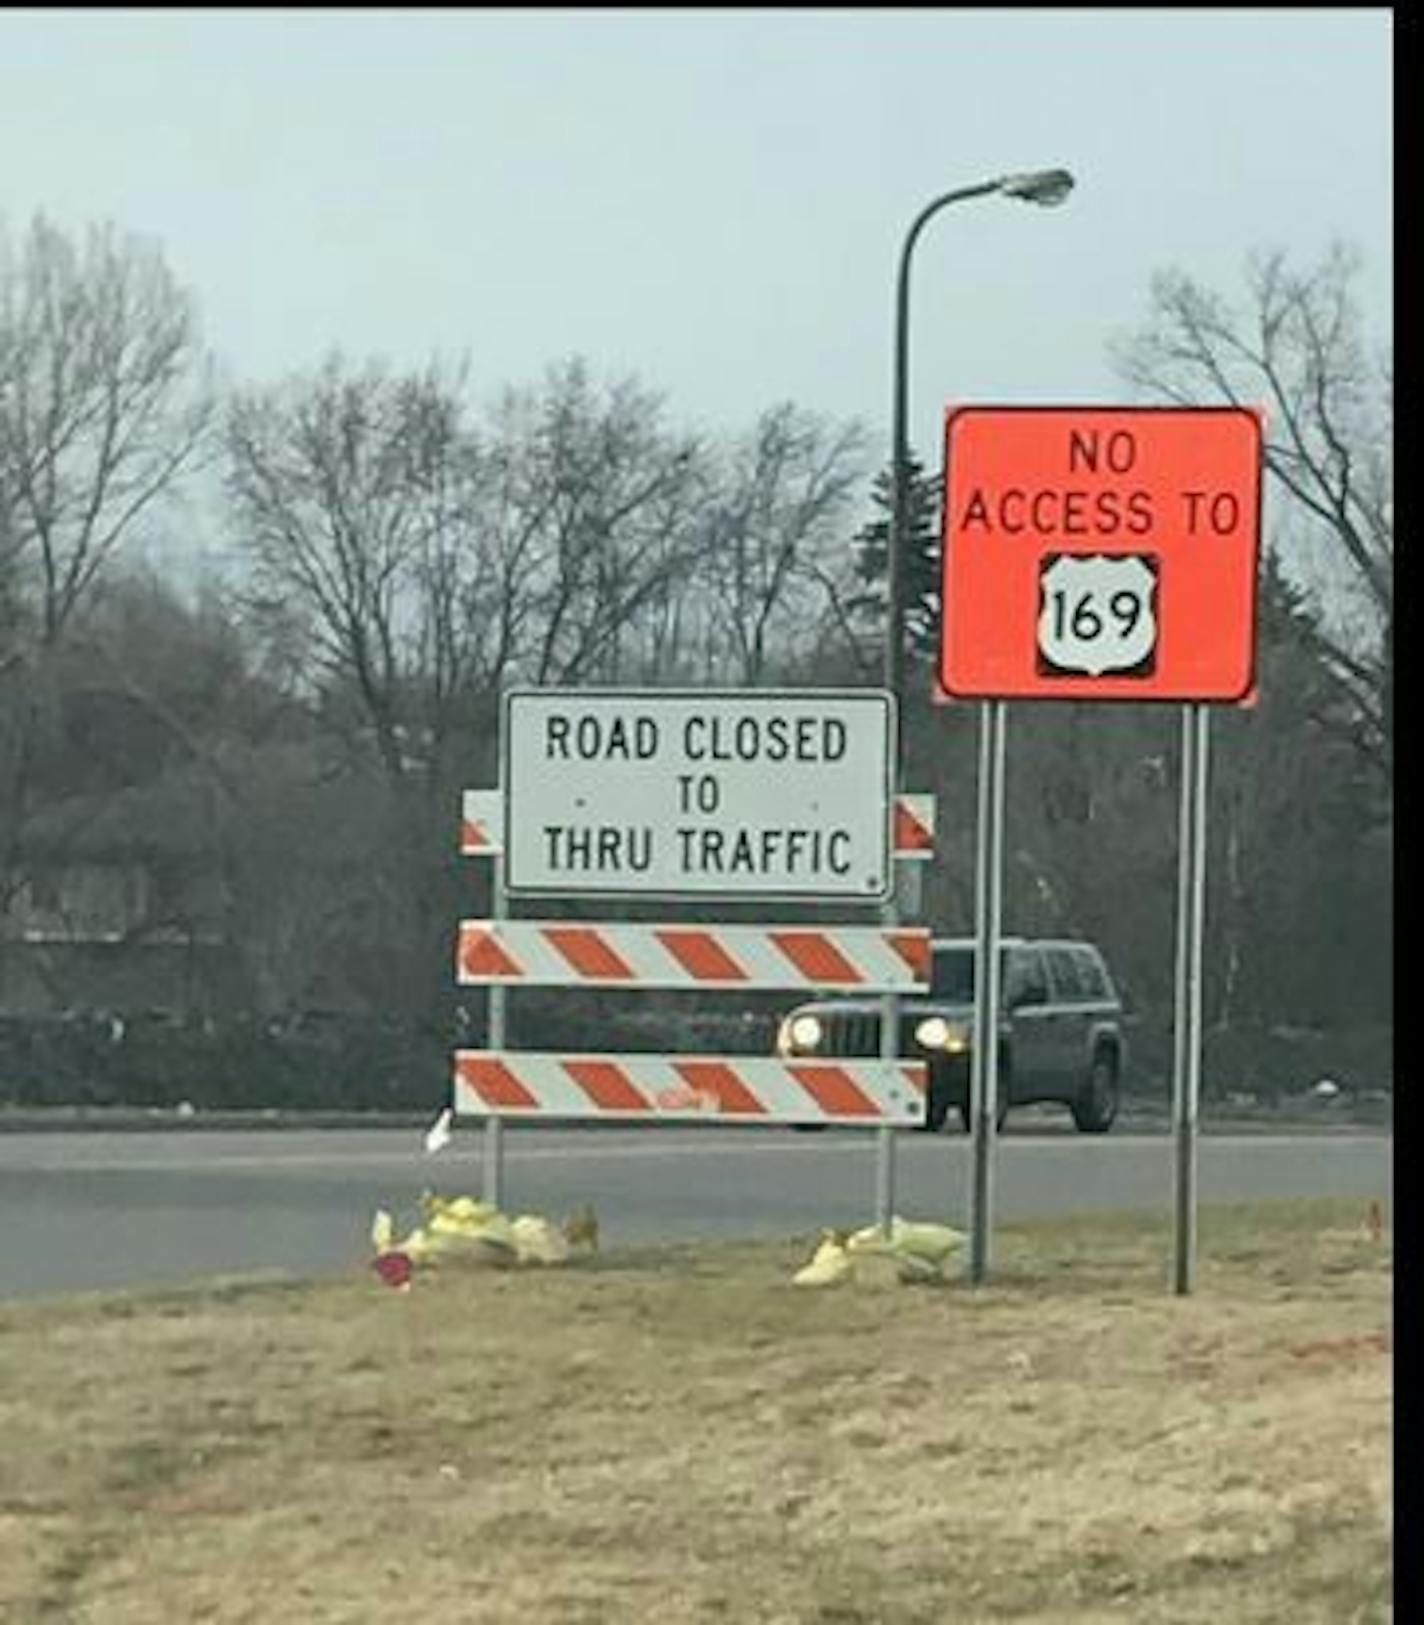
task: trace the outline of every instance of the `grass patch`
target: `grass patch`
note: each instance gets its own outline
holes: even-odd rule
[[[620,1625],[620,1621],[875,1625],[957,1622],[1380,1625],[1391,1617],[1391,1267],[1357,1203],[1294,1202],[1202,1211],[1197,1292],[1183,1300],[1169,1294],[1170,1228],[1133,1215],[1002,1228],[989,1285],[798,1290],[788,1284],[812,1240],[613,1251],[581,1268],[509,1274],[445,1268],[394,1294],[366,1273],[315,1285],[282,1280],[32,1300],[0,1308],[0,1620],[140,1625],[162,1620],[278,1625],[417,1618],[429,1625]]]

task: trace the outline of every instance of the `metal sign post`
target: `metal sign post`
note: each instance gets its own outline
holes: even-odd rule
[[[883,1234],[889,1237],[892,1229],[894,1202],[896,1144],[893,1129],[879,1130],[877,1149],[876,1220]],[[901,865],[897,870],[893,903],[882,911],[884,924],[892,927],[904,919],[920,920],[922,913],[922,873],[919,865]],[[898,1037],[903,1013],[899,996],[891,995],[883,999],[881,1011],[881,1055],[888,1065],[898,1059]],[[897,831],[894,843],[896,857],[909,857],[915,849],[902,849],[899,826],[906,811],[907,798],[900,796],[895,809]],[[932,819],[932,798],[910,798],[920,804],[921,815]]]
[[[875,1222],[887,1242],[893,1235],[895,1167],[895,1141],[893,1128],[887,1125],[876,1131],[876,1171]],[[900,1015],[900,999],[892,992],[887,992],[880,1002],[880,1052],[882,1060],[889,1066],[899,1059]],[[893,889],[880,908],[882,923],[890,930],[899,924],[899,901],[897,892]],[[899,730],[901,725],[897,704],[892,749],[892,760],[896,764],[894,789],[898,789],[898,775],[903,743]],[[886,807],[886,816],[892,825],[896,817],[893,800]]]
[[[894,1201],[896,1130],[888,1125],[877,1128],[876,1201],[876,1225],[887,1240],[892,1236]],[[887,1003],[898,1007],[898,999],[891,995]]]
[[[888,1240],[892,1234],[895,1170],[895,1129],[889,1124],[876,1130],[876,1224]],[[881,1037],[880,1054],[887,1067],[899,1061],[900,1000],[893,992],[882,997],[880,1017]],[[898,923],[898,907],[892,899],[882,908],[882,919],[887,928],[893,929]]]
[[[482,1199],[498,1208],[502,1204],[503,1122],[497,1113],[486,1118],[482,1138],[483,1164]],[[494,1052],[506,1048],[506,1008],[507,990],[504,984],[491,984],[488,991],[488,1018],[487,1047]],[[501,851],[492,857],[490,911],[492,920],[503,920],[507,913],[507,901],[504,880],[504,859]]]
[[[1206,818],[1206,790],[1209,738],[1209,710],[1203,703],[1182,708],[1181,788],[1179,826],[1178,896],[1175,975],[1172,1115],[1174,1134],[1174,1290],[1179,1296],[1190,1293],[1194,1283],[1196,1248],[1196,1171],[1201,1065]]]
[[[974,1033],[971,1060],[971,1120],[973,1147],[969,1272],[972,1283],[983,1283],[988,1271],[992,1214],[992,1176],[997,1117],[1000,981],[999,971],[1002,892],[1006,707],[1000,699],[981,704],[976,832],[976,935]]]

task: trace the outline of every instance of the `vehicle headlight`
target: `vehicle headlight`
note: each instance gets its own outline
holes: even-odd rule
[[[823,1036],[822,1022],[815,1015],[802,1014],[790,1018],[782,1024],[782,1042],[778,1047],[789,1053],[810,1051],[817,1048]]]
[[[915,1030],[916,1041],[924,1048],[953,1053],[961,1052],[968,1047],[969,1035],[966,1027],[937,1016],[931,1016],[920,1022]]]

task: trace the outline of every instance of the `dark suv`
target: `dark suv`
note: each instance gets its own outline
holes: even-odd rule
[[[1121,1004],[1102,956],[1094,946],[1080,941],[1002,938],[998,1118],[1000,1125],[1011,1106],[1034,1102],[1066,1103],[1080,1132],[1101,1133],[1109,1129],[1116,1115],[1125,1056]],[[952,1106],[970,1128],[970,1061],[974,1016],[975,944],[972,938],[935,940],[929,994],[900,999],[900,1055],[928,1062],[926,1128],[940,1130]],[[776,1051],[787,1057],[872,1057],[880,1054],[880,999],[863,997],[810,1002],[796,1007],[780,1021]]]

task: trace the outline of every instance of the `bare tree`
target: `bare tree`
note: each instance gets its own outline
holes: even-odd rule
[[[1359,255],[1337,244],[1312,268],[1297,272],[1280,251],[1255,255],[1248,266],[1248,309],[1241,313],[1179,271],[1165,272],[1153,280],[1151,320],[1144,329],[1115,348],[1120,372],[1151,395],[1184,405],[1210,400],[1266,407],[1265,463],[1297,524],[1283,552],[1297,581],[1313,590],[1319,648],[1353,707],[1349,730],[1386,775],[1392,764],[1393,562],[1392,363],[1388,353],[1372,359],[1365,344],[1355,288]],[[1325,568],[1312,570],[1307,551],[1313,541],[1324,548]]]
[[[703,576],[710,586],[711,634],[733,680],[746,684],[764,682],[770,661],[786,662],[814,644],[827,614],[846,616],[842,598],[850,586],[850,555],[843,524],[853,492],[864,474],[865,433],[857,422],[836,428],[787,402],[765,410],[752,431],[733,447],[721,478],[721,491],[710,507]]]
[[[175,282],[157,247],[107,226],[92,227],[79,244],[38,216],[17,250],[0,229],[0,603],[32,620],[40,643],[57,642],[108,557],[149,507],[170,490],[201,449],[212,406],[191,298]]]
[[[352,796],[352,818],[376,818],[386,835],[363,869],[367,907],[380,907],[387,943],[414,964],[445,963],[452,882],[450,792],[489,770],[498,692],[517,676],[551,683],[614,680],[658,584],[686,573],[691,560],[695,445],[664,430],[657,401],[628,383],[599,392],[578,364],[554,373],[543,390],[510,395],[488,432],[475,432],[461,371],[432,366],[417,375],[331,356],[321,368],[278,389],[247,392],[234,401],[226,423],[227,489],[235,534],[252,570],[251,623],[300,660],[306,638],[305,696],[327,735],[343,737],[350,748],[339,771]],[[374,760],[381,768],[379,789],[365,768]]]
[[[236,529],[257,576],[252,608],[291,645],[294,611],[304,616],[329,706],[346,695],[394,780],[419,760],[433,783],[450,730],[488,717],[492,697],[516,676],[545,683],[619,680],[627,667],[644,677],[643,630],[671,586],[685,581],[695,561],[699,450],[695,441],[664,428],[659,400],[628,380],[600,391],[577,360],[551,372],[542,389],[507,392],[487,431],[477,435],[465,403],[463,375],[432,368],[419,375],[397,375],[375,362],[359,371],[333,356],[316,375],[238,398],[227,420],[228,490]]]
[[[696,437],[666,427],[661,399],[630,378],[599,388],[576,358],[551,370],[540,390],[507,391],[499,408],[494,451],[500,478],[491,488],[487,532],[505,589],[502,651],[511,669],[541,684],[649,678],[649,654],[680,590],[688,590],[700,543],[697,521],[705,481],[703,449]]]
[[[333,354],[314,372],[279,389],[243,393],[233,401],[226,422],[226,480],[233,522],[254,576],[248,604],[257,621],[291,647],[294,614],[303,620],[328,696],[349,693],[391,779],[404,777],[411,735],[427,725],[431,684],[442,699],[460,685],[466,654],[455,613],[466,590],[454,534],[468,506],[478,452],[465,420],[459,380],[436,368],[401,376],[375,362],[358,369]]]
[[[64,641],[121,544],[199,458],[210,416],[211,398],[192,300],[173,278],[156,246],[107,226],[92,227],[77,242],[39,215],[19,242],[13,240],[0,220],[0,909],[24,876],[19,836],[40,788],[38,780],[60,737],[66,683]]]

